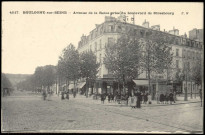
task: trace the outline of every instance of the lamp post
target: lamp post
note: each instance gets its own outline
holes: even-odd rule
[[[187,68],[185,68],[186,72],[186,76],[185,74],[186,78],[186,83],[185,92],[184,101],[188,101],[187,94],[187,75],[188,71],[187,73]]]

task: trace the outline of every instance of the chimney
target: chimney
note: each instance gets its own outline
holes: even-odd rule
[[[187,35],[185,31],[184,37],[187,38]]]
[[[149,22],[146,21],[146,18],[142,25],[144,27],[149,28]]]

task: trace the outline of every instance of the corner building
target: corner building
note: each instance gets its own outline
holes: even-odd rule
[[[119,16],[118,18],[105,16],[105,21],[101,24],[96,24],[96,28],[91,31],[88,36],[82,35],[81,39],[78,44],[78,50],[80,54],[84,52],[93,51],[97,57],[97,62],[101,63],[100,64],[99,71],[97,76],[96,82],[93,86],[89,86],[89,94],[96,93],[101,93],[102,91],[108,93],[110,92],[113,93],[118,89],[118,85],[112,75],[102,62],[105,56],[105,45],[116,42],[122,33],[125,33],[131,30],[136,33],[137,37],[141,38],[145,38],[148,32],[150,32],[155,35],[159,34],[163,35],[166,40],[171,48],[174,54],[173,63],[169,75],[165,74],[162,74],[160,80],[174,80],[175,74],[178,69],[182,70],[186,67],[192,68],[197,62],[202,60],[202,54],[203,42],[197,40],[187,38],[186,34],[182,36],[179,36],[179,30],[174,28],[168,32],[164,31],[160,31],[160,25],[156,25],[149,27],[149,23],[145,20],[141,26],[128,23],[125,22],[125,16]],[[184,81],[176,88],[183,93],[186,85],[188,89],[188,93],[195,90],[196,91],[197,87],[191,78],[186,78],[186,82]],[[147,72],[143,70],[143,73],[137,79],[147,79]],[[156,92],[156,78],[151,78],[152,85],[155,92]],[[80,79],[80,82],[86,81],[84,79]]]

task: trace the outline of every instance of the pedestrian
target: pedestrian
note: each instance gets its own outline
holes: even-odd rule
[[[148,93],[148,104],[152,104],[151,99],[151,95],[152,94]]]
[[[69,99],[69,90],[67,90],[66,93],[66,99],[70,100]]]
[[[202,89],[199,89],[199,94],[201,102],[201,108],[202,106]]]
[[[167,92],[165,95],[165,104],[168,104],[169,98],[169,96]]]
[[[110,104],[111,95],[109,92],[108,97],[108,101]]]
[[[47,94],[46,95],[46,90],[44,88],[43,93],[43,99],[46,100]]]
[[[141,94],[139,90],[138,89],[136,94],[137,98],[136,108],[137,106],[137,108],[141,108],[141,103],[140,105],[141,99]]]
[[[111,94],[111,101],[114,102],[114,94]]]
[[[74,90],[73,92],[73,96],[75,99],[76,95],[76,90]]]
[[[171,105],[174,100],[174,97],[172,92],[170,92],[169,97],[170,103]]]
[[[160,103],[164,104],[164,94],[162,94],[164,93],[160,94]]]
[[[101,103],[105,104],[104,103],[104,93],[102,93],[101,96]]]
[[[161,103],[159,102],[160,98],[158,90],[156,93],[156,96],[157,104]]]
[[[128,105],[128,98],[129,100],[128,92],[126,92],[125,95],[124,100],[126,101],[126,105]]]
[[[145,92],[144,97],[144,104],[147,104],[148,98],[148,92]]]
[[[144,102],[144,94],[141,90],[140,94],[141,94],[140,98],[140,102],[141,104],[143,100]]]
[[[62,91],[61,94],[61,99],[64,100],[64,91]]]
[[[116,97],[115,101],[116,100],[119,105],[120,103],[120,93],[117,93]]]
[[[174,103],[175,103],[177,99],[176,96],[176,91],[174,91],[173,95],[174,99]]]
[[[137,96],[133,95],[131,98],[131,106],[132,108],[136,108],[137,104]]]

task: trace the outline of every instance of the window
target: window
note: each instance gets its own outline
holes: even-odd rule
[[[108,38],[108,45],[113,45],[114,43],[114,39],[112,38]]]
[[[195,52],[192,53],[192,58],[195,59]]]
[[[175,44],[178,45],[179,45],[179,41],[178,37],[175,41]]]
[[[184,50],[183,53],[183,58],[186,58],[186,50]]]
[[[176,60],[176,68],[179,68],[179,60]]]
[[[191,46],[189,41],[188,39],[187,44],[189,46]]]
[[[199,43],[197,41],[196,44],[197,48],[200,48]]]
[[[109,25],[109,32],[114,32],[114,26],[113,25]]]
[[[187,51],[187,58],[190,58],[190,51]]]
[[[97,42],[95,42],[95,51],[97,51]]]
[[[187,62],[187,69],[190,70],[190,62]]]
[[[184,61],[183,66],[184,71],[186,67],[186,63]]]
[[[176,56],[179,56],[179,49],[176,49]]]
[[[101,51],[102,46],[101,39],[99,42],[99,47]]]

